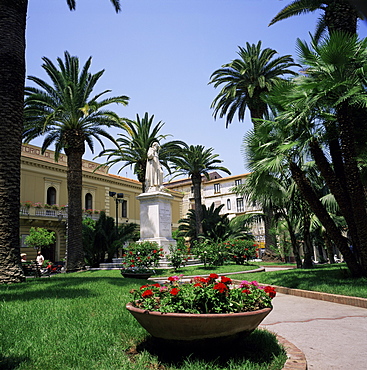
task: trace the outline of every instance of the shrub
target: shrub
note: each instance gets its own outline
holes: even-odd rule
[[[195,241],[192,248],[193,254],[203,262],[205,266],[222,266],[227,261],[228,257],[228,252],[226,248],[223,243],[218,243],[212,242],[208,240],[202,241]]]
[[[188,248],[185,244],[183,238],[179,238],[176,245],[170,245],[169,247],[169,251],[168,260],[175,270],[180,269],[178,268],[183,267],[186,265],[188,258]]]
[[[124,268],[133,269],[137,267],[149,268],[153,266],[157,267],[160,259],[163,255],[163,248],[160,248],[157,242],[143,241],[145,242],[137,242],[131,243],[126,247],[124,248],[123,261],[122,263]]]
[[[243,264],[247,263],[251,259],[256,258],[256,253],[257,245],[253,241],[249,240],[233,239],[229,239],[222,243],[227,252],[228,257],[229,261],[233,261],[237,264]]]

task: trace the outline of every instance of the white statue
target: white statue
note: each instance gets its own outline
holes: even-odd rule
[[[160,191],[164,189],[163,182],[163,170],[161,165],[159,161],[159,151],[160,147],[158,142],[154,142],[148,150],[147,154],[146,177],[146,192],[153,191]]]

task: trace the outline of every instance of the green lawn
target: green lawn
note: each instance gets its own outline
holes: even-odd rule
[[[96,369],[101,370],[117,369],[198,370],[224,370],[250,370],[281,369],[286,358],[284,351],[279,347],[274,336],[266,331],[258,330],[246,339],[239,340],[236,344],[229,347],[212,344],[207,351],[183,348],[158,342],[151,337],[146,332],[125,309],[125,305],[130,299],[129,290],[137,288],[146,281],[123,278],[118,270],[110,271],[91,271],[69,274],[60,274],[49,278],[29,279],[24,284],[0,285],[0,369],[18,370]]]
[[[328,293],[367,298],[367,278],[361,278],[357,279],[351,278],[348,270],[345,264],[336,264],[332,265],[317,265],[311,269],[297,269],[247,274],[239,274],[232,277],[239,280],[256,280],[265,284],[270,284],[292,288],[302,289]]]
[[[204,267],[203,265],[195,266],[189,266],[181,268],[176,271],[172,269],[157,269],[154,276],[159,277],[178,275],[182,274],[186,276],[207,275],[214,272],[218,274],[237,272],[248,271],[259,268],[259,266],[254,264],[244,265],[228,264],[228,265],[213,267],[208,267],[210,266]]]

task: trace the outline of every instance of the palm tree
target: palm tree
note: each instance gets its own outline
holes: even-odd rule
[[[322,119],[313,120],[315,126],[322,122],[325,134],[321,136],[329,146],[329,150],[333,165],[331,166],[328,158],[328,153],[323,153],[322,144],[316,137],[310,141],[310,150],[331,191],[334,195],[347,222],[352,238],[354,247],[363,268],[367,271],[367,227],[363,221],[367,218],[366,206],[367,202],[360,173],[358,157],[366,148],[363,133],[366,129],[365,119],[359,119],[366,116],[367,108],[367,95],[366,90],[367,80],[364,72],[367,68],[367,39],[359,41],[357,35],[350,35],[343,32],[335,32],[318,44],[313,40],[310,47],[298,39],[298,48],[302,62],[307,65],[307,75],[300,79],[298,84],[299,96],[293,96],[292,100],[299,110],[293,117],[293,122],[299,123],[301,118],[311,113]]]
[[[269,26],[279,21],[293,16],[310,13],[321,9],[323,12],[322,16],[320,17],[316,28],[315,35],[316,40],[320,39],[326,29],[330,32],[339,30],[345,32],[355,34],[357,31],[357,21],[359,14],[357,10],[349,0],[294,0],[293,2],[281,10],[270,22]]]
[[[23,125],[23,119],[25,72],[25,34],[28,4],[28,0],[10,1],[0,0],[0,92],[0,120],[1,124],[0,147],[0,176],[2,180],[0,184],[0,282],[19,282],[25,279],[21,268],[19,242],[19,216],[21,148]],[[71,11],[75,9],[76,0],[66,0]],[[120,9],[119,0],[111,0],[117,13]]]
[[[309,166],[313,164],[309,162],[310,156],[308,146],[309,142],[316,133],[311,131],[307,125],[293,125],[280,114],[275,121],[264,121],[253,133],[255,139],[253,144],[257,144],[253,148],[262,159],[257,161],[253,170],[261,173],[270,174],[284,173],[289,172],[299,191],[311,210],[320,221],[329,236],[343,255],[349,269],[354,276],[364,276],[363,268],[358,262],[355,255],[350,250],[347,240],[343,235],[340,229],[321,200],[319,192],[313,183],[313,179],[315,175],[310,176]],[[305,140],[305,131],[307,131],[311,139]],[[308,232],[310,226],[302,228],[304,231]]]
[[[163,121],[159,121],[153,128],[154,114],[150,118],[147,111],[141,120],[138,114],[136,121],[126,119],[121,123],[120,128],[125,132],[118,134],[119,138],[116,140],[117,148],[103,150],[97,157],[107,156],[107,162],[102,165],[111,165],[124,163],[118,172],[130,165],[134,167],[134,173],[142,184],[142,193],[145,189],[147,156],[148,150],[154,142],[160,143],[159,157],[160,163],[171,173],[170,163],[172,158],[175,157],[186,144],[181,141],[169,141],[161,144],[160,141],[166,139],[169,135],[158,134],[164,125]]]
[[[201,184],[203,175],[209,180],[209,171],[220,170],[230,175],[230,171],[226,168],[218,165],[223,162],[218,158],[219,154],[213,154],[213,148],[206,149],[203,145],[191,145],[188,147],[184,147],[176,158],[172,159],[175,165],[176,170],[180,173],[191,177],[193,188],[196,218],[196,235],[202,234],[203,230],[202,222],[203,218],[201,195]]]
[[[25,87],[25,127],[23,136],[26,143],[39,136],[46,135],[42,146],[43,153],[51,144],[55,144],[55,160],[57,160],[61,150],[64,149],[67,159],[68,215],[67,272],[84,268],[84,258],[82,244],[82,159],[86,143],[93,153],[93,138],[97,139],[103,147],[101,136],[114,141],[113,137],[104,130],[102,126],[109,127],[118,123],[119,117],[113,112],[104,108],[113,103],[126,105],[129,98],[125,96],[111,97],[98,100],[110,90],[106,90],[94,96],[91,96],[97,82],[103,74],[103,70],[91,75],[89,71],[92,58],[90,57],[80,71],[78,58],[65,51],[65,63],[61,58],[57,58],[58,68],[47,58],[43,58],[44,63],[42,66],[51,80],[52,85],[34,76],[27,78],[40,87]]]
[[[220,213],[225,204],[222,204],[217,208],[213,202],[209,208],[202,204],[203,214],[203,235],[196,235],[196,215],[195,210],[189,210],[185,218],[179,220],[178,237],[190,238],[191,241],[199,239],[198,237],[215,242],[220,242],[229,239],[234,239],[238,238],[252,240],[252,236],[249,232],[249,229],[241,216],[236,217],[230,220],[227,214],[220,214]]]
[[[249,109],[254,125],[257,119],[263,119],[268,109],[264,97],[272,88],[275,82],[285,75],[296,75],[296,73],[289,68],[297,66],[290,55],[287,55],[273,59],[277,53],[276,50],[268,48],[261,50],[261,40],[256,44],[258,45],[246,43],[246,48],[240,47],[238,54],[240,58],[236,59],[231,62],[224,65],[212,74],[210,84],[214,84],[215,88],[224,85],[219,93],[212,103],[211,108],[214,108],[214,117],[222,117],[226,116],[226,128],[231,122],[237,112],[239,121],[244,121],[246,108]]]

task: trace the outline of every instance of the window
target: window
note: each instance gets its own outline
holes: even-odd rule
[[[242,184],[242,179],[239,179],[235,180],[235,186],[243,185]]]
[[[218,183],[219,184],[214,184],[214,193],[220,193],[220,184]]]
[[[88,192],[85,196],[85,209],[93,209],[93,198],[91,194],[89,193]]]
[[[127,201],[125,200],[124,199],[121,203],[121,217],[126,218],[127,218]]]
[[[47,190],[47,204],[52,205],[56,204],[56,189],[53,187],[49,187]]]
[[[230,210],[231,210],[231,200],[229,199],[227,199],[227,209]]]
[[[237,198],[236,200],[237,208],[237,212],[244,212],[244,203],[243,198]]]

